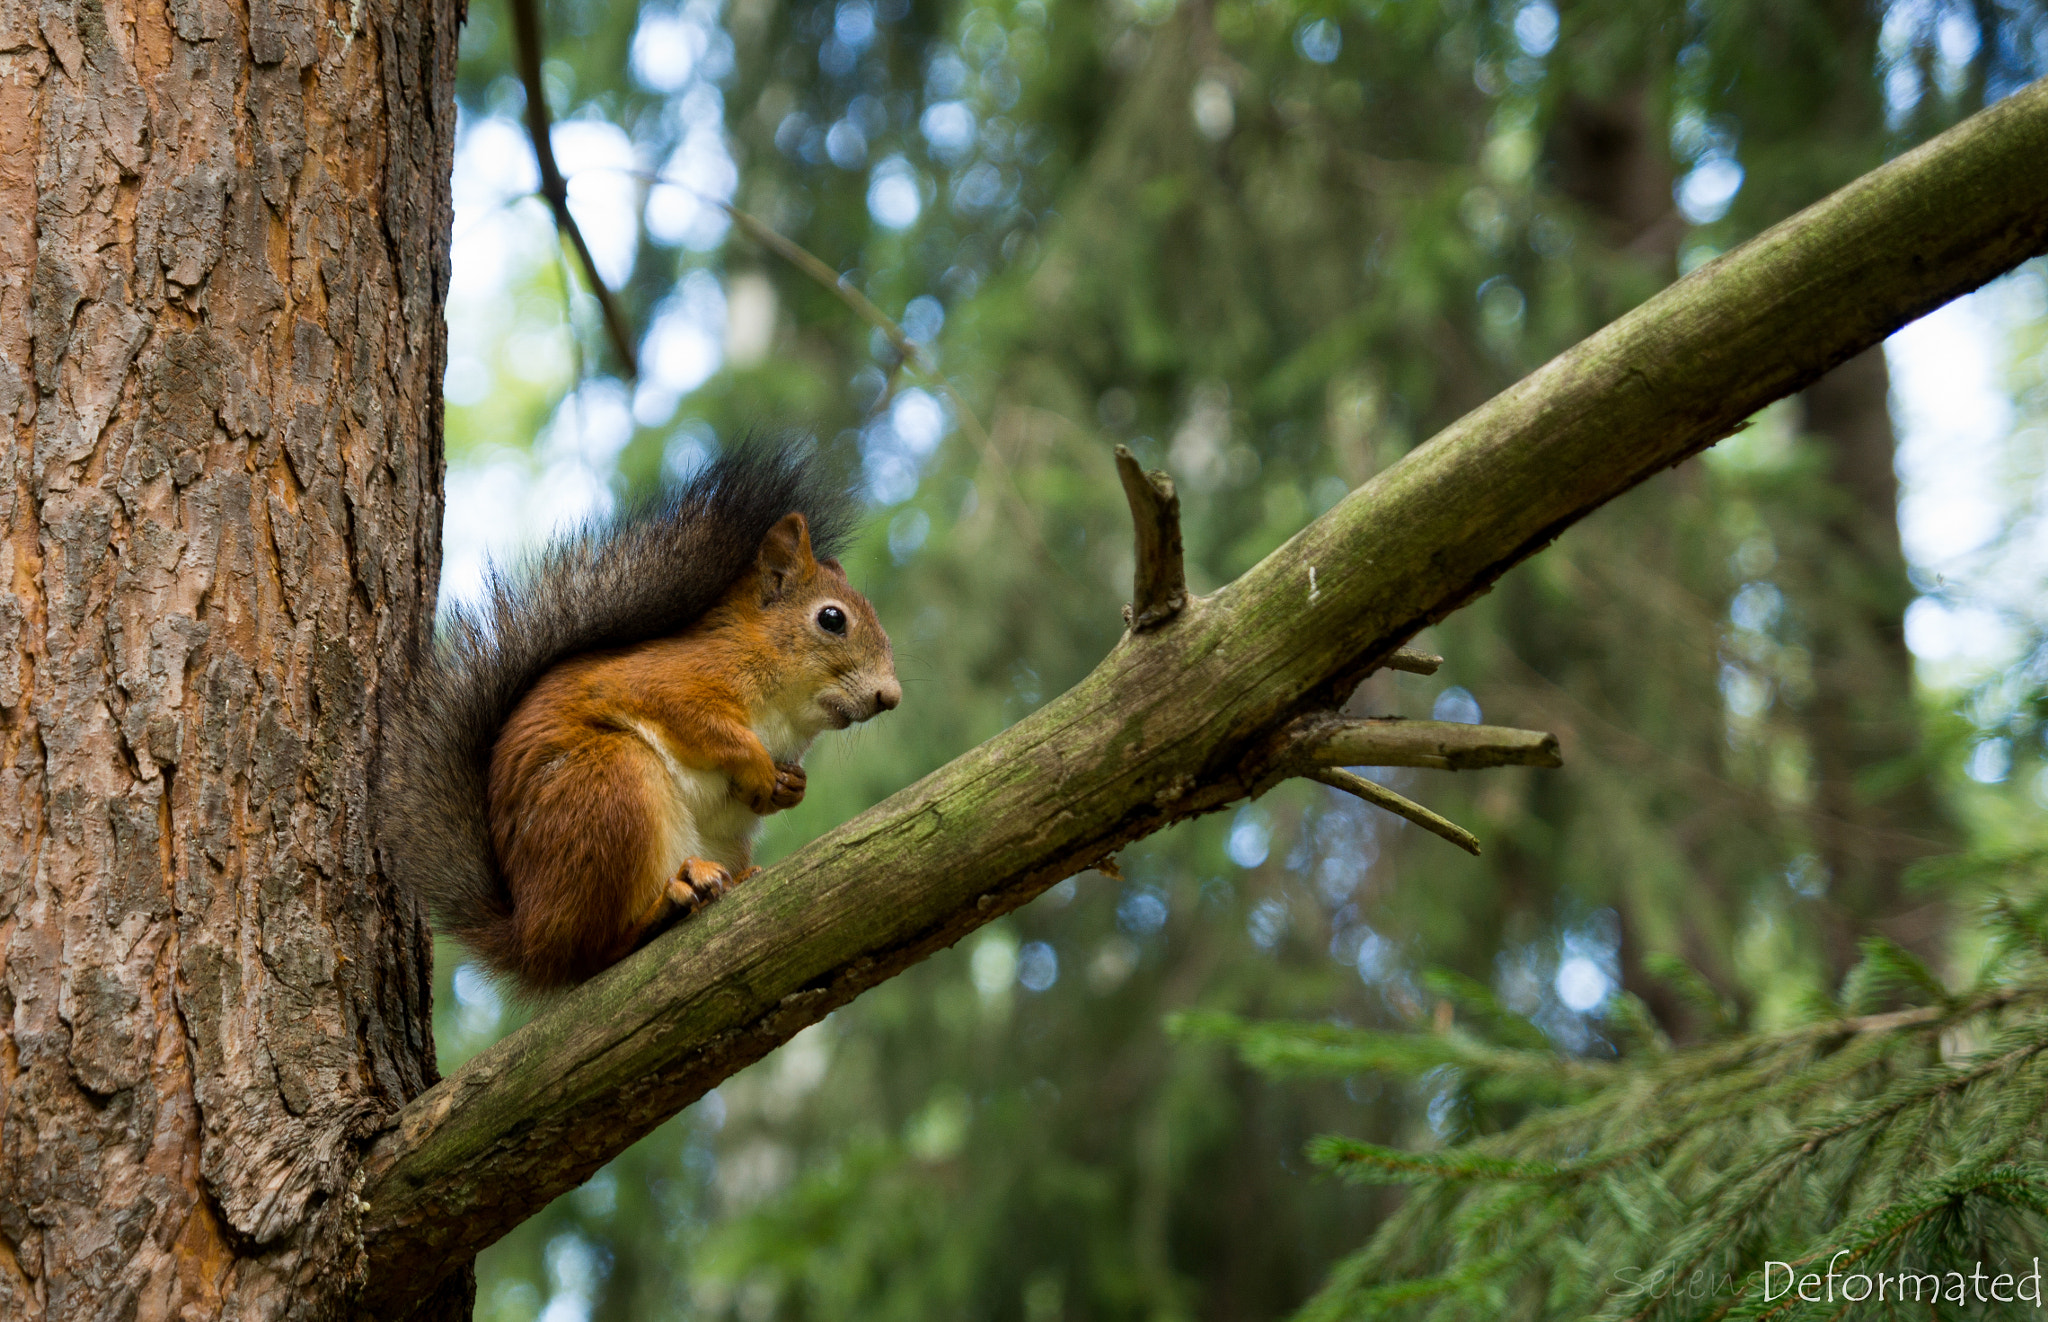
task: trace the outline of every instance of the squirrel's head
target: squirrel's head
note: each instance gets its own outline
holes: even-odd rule
[[[805,516],[792,512],[777,522],[765,536],[756,558],[753,587],[772,646],[787,666],[776,687],[801,710],[791,714],[814,728],[842,729],[898,706],[903,692],[894,670],[892,646],[867,599],[852,587],[837,560],[814,558]]]

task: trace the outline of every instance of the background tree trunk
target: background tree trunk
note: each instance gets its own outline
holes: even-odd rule
[[[418,912],[378,871],[368,806],[381,699],[430,625],[439,554],[441,303],[447,281],[458,0],[427,4],[84,0],[0,1],[0,527],[0,1250],[0,1313],[11,1318],[330,1317],[360,1262],[359,1141],[434,1079],[429,1013],[430,940]],[[432,1309],[463,1310],[459,1280]]]
[[[1954,849],[1958,836],[1936,793],[1934,775],[1920,762],[1911,655],[1904,641],[1904,612],[1912,597],[1897,522],[1896,442],[1888,407],[1889,376],[1881,347],[1849,361],[1810,388],[1804,396],[1807,428],[1825,448],[1837,499],[1815,526],[1833,581],[1822,583],[1839,608],[1821,619],[1813,645],[1815,691],[1808,718],[1813,753],[1816,844],[1830,887],[1827,928],[1832,966],[1844,971],[1856,961],[1858,937],[1869,921],[1926,959],[1938,958],[1945,916],[1937,895],[1912,896],[1903,885],[1904,872],[1915,860]]]

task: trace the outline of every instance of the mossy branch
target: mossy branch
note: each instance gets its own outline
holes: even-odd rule
[[[1359,489],[1234,583],[1185,605],[1171,627],[1128,636],[1089,677],[1021,722],[813,844],[590,983],[411,1103],[371,1150],[365,1174],[366,1309],[393,1317],[463,1262],[712,1086],[839,1005],[1128,843],[1173,822],[1221,808],[1269,782],[1292,721],[1335,704],[1407,639],[1459,607],[1599,505],[1733,432],[1750,416],[1925,313],[2048,247],[2048,83],[2035,83],[1677,283],[1470,414]]]

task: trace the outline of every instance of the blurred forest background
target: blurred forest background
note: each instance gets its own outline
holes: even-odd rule
[[[1109,450],[1120,441],[1180,482],[1192,587],[1221,585],[1447,422],[1680,275],[2048,69],[2048,8],[2013,0],[547,0],[543,78],[572,208],[639,338],[640,376],[627,380],[537,187],[508,13],[500,0],[472,0],[463,48],[448,401],[447,597],[474,591],[485,564],[681,472],[752,428],[807,431],[869,496],[872,519],[847,564],[897,642],[904,708],[814,751],[808,801],[768,824],[769,858],[908,784],[1076,681],[1118,638],[1133,553]],[[480,1259],[480,1318],[1251,1319],[1293,1315],[1401,1201],[1321,1174],[1305,1148],[1319,1134],[1422,1150],[1505,1127],[1543,1102],[1486,1091],[1483,1072],[1418,1058],[1407,1075],[1350,1064],[1288,1077],[1247,1023],[1499,1041],[1585,1067],[1880,1005],[1863,951],[1963,987],[1997,945],[1984,906],[2026,902],[2048,843],[2048,485],[2048,270],[2039,262],[1915,326],[1710,452],[1630,493],[1417,643],[1449,658],[1438,676],[1375,675],[1357,709],[1552,730],[1564,743],[1563,771],[1397,772],[1386,780],[1480,833],[1480,859],[1307,781],[1127,850],[1118,880],[1088,872],[834,1015],[670,1122]],[[909,367],[839,299],[732,227],[726,200],[801,243],[899,322],[958,396]],[[444,1071],[516,1026],[523,1014],[443,944],[437,1027]]]

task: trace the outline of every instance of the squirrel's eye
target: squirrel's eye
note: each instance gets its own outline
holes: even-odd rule
[[[820,610],[816,618],[817,624],[828,633],[842,636],[846,633],[848,621],[845,612],[836,606],[826,606]]]

